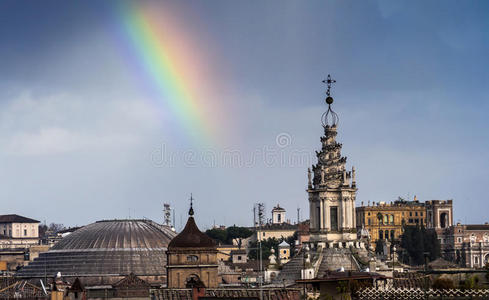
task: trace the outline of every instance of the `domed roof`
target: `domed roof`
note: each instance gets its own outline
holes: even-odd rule
[[[158,281],[164,281],[166,274],[166,252],[168,244],[176,234],[165,226],[156,223],[149,220],[111,220],[93,223],[79,229],[64,238],[53,246],[48,252],[40,253],[40,256],[28,265],[17,272],[17,276],[27,278],[50,276],[59,272],[64,276],[100,277],[105,276],[113,277],[126,275],[133,273],[138,276],[151,276]]]
[[[166,248],[172,236],[158,228],[155,223],[144,220],[116,220],[104,221],[106,220],[93,223],[83,227],[62,239],[51,248],[52,251],[59,250],[105,249],[159,249]]]
[[[190,216],[183,231],[173,238],[168,246],[169,249],[178,248],[215,248],[216,244],[214,240],[199,230],[195,222],[194,217]]]

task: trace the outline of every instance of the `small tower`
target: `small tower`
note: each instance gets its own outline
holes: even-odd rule
[[[347,158],[342,156],[341,152],[342,148],[342,144],[336,141],[339,118],[332,108],[333,100],[331,96],[331,85],[336,82],[329,74],[327,80],[323,81],[327,86],[326,98],[325,100],[328,107],[327,111],[322,115],[322,123],[325,135],[320,138],[321,144],[321,151],[316,151],[317,159],[317,164],[312,166],[312,182],[307,190],[309,195],[310,213],[310,230],[311,234],[310,239],[313,242],[325,242],[333,246],[335,245],[340,246],[345,242],[350,242],[356,240],[355,204],[357,187],[356,188],[355,168],[348,172],[345,166]]]
[[[278,247],[279,251],[279,260],[281,264],[283,264],[287,263],[290,259],[290,246],[287,242],[283,241],[284,242],[280,243]]]
[[[272,209],[272,224],[281,224],[285,223],[285,216],[286,210],[279,206],[279,204],[277,204],[277,206]]]
[[[169,242],[167,253],[167,288],[186,288],[194,286],[197,283],[208,288],[216,288],[218,285],[218,273],[217,250],[215,241],[199,230],[194,219],[193,198],[191,195],[190,202],[189,216],[185,228],[175,237]]]

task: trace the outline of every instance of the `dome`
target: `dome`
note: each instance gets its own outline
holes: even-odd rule
[[[138,276],[151,276],[152,281],[163,281],[166,274],[166,252],[168,244],[175,234],[170,228],[148,220],[109,220],[105,221],[99,221],[80,228],[57,243],[47,252],[43,253],[27,266],[18,271],[17,276],[27,278],[53,276],[59,272],[64,276],[91,277],[91,276],[102,277],[108,276],[112,277],[123,276],[133,273]]]
[[[190,216],[183,231],[176,236],[176,237],[172,239],[168,247],[169,249],[178,248],[215,248],[216,246],[214,240],[199,230],[195,222],[194,217]]]

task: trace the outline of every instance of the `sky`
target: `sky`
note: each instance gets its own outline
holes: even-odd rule
[[[357,204],[417,197],[420,201],[454,199],[454,222],[477,223],[488,222],[489,150],[489,3],[485,1],[110,1],[32,1],[0,1],[0,194],[2,214],[15,213],[49,223],[61,223],[67,226],[84,225],[101,219],[148,218],[162,223],[164,202],[173,206],[177,230],[186,222],[190,193],[195,199],[196,220],[203,230],[215,224],[252,226],[254,203],[263,202],[268,212],[277,204],[285,208],[290,222],[296,222],[299,207],[301,220],[308,219],[307,168],[315,162],[315,151],[320,149],[321,115],[327,108],[324,102],[326,86],[321,82],[330,73],[337,81],[332,90],[333,108],[340,117],[337,140],[343,144],[343,155],[348,157],[347,168],[355,166],[358,186]]]

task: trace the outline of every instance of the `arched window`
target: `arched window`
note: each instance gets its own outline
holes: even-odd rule
[[[394,224],[394,215],[390,215],[389,217],[390,221],[389,219],[390,223],[390,224]]]
[[[390,236],[391,240],[394,240],[395,236],[395,232],[396,231],[392,230],[390,232],[391,238]]]
[[[384,215],[384,219],[383,222],[384,224],[388,224],[388,215]]]

